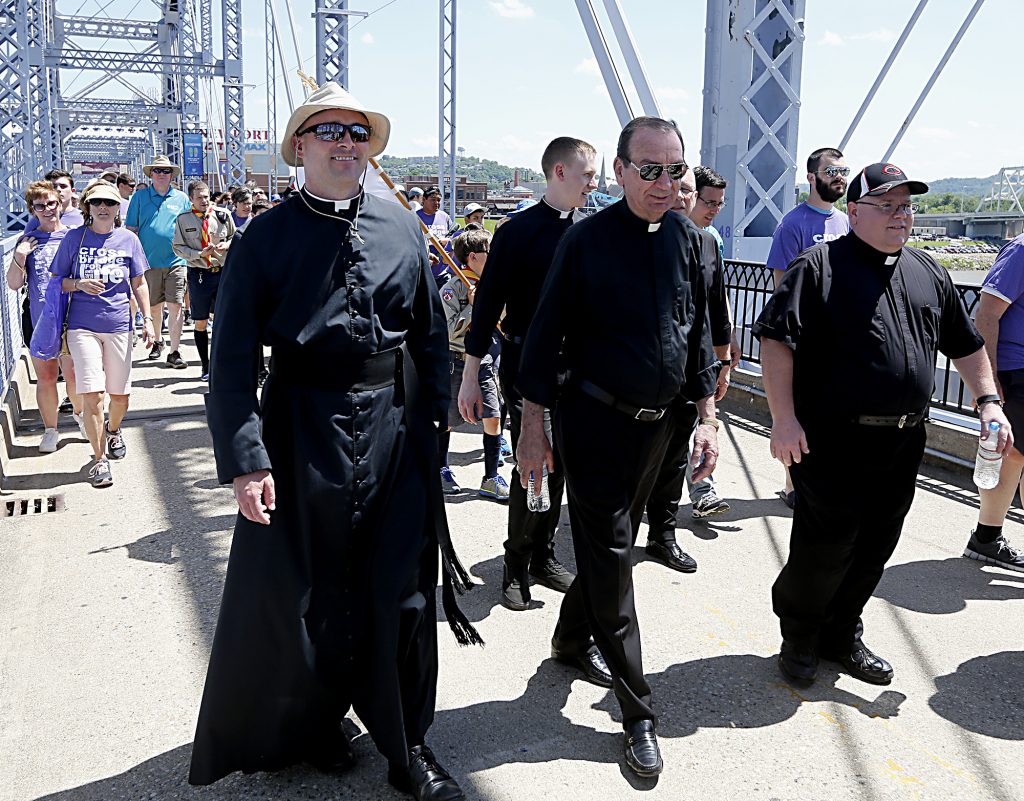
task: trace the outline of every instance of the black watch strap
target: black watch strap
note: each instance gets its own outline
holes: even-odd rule
[[[1002,407],[1003,403],[999,396],[995,394],[991,394],[987,395],[979,396],[975,401],[978,408],[989,403],[997,403]]]

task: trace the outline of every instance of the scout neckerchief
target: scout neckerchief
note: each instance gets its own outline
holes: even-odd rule
[[[208,214],[200,211],[193,206],[192,211],[201,221],[201,249],[206,249],[210,243],[210,233],[209,231],[210,219]],[[208,267],[212,266],[212,256],[208,254],[203,257]]]

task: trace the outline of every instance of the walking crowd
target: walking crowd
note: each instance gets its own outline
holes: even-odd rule
[[[292,113],[280,149],[286,164],[305,168],[305,184],[284,200],[248,185],[215,197],[201,180],[176,189],[180,168],[161,155],[143,169],[150,186],[116,174],[89,183],[75,206],[71,175],[56,169],[25,189],[33,220],[16,248],[7,284],[26,291],[25,331],[35,367],[44,454],[57,449],[58,373],[63,373],[75,421],[94,452],[93,486],[113,483],[109,461],[123,458],[135,339],[172,369],[187,369],[181,334],[189,310],[220,482],[232,485],[239,511],[192,754],[189,782],[207,785],[234,771],[267,771],[304,761],[325,772],[345,771],[355,758],[342,720],[354,710],[389,763],[388,782],[422,801],[450,801],[464,794],[425,742],[434,714],[438,664],[435,590],[440,569],[443,611],[460,645],[482,642],[457,601],[472,586],[447,529],[444,496],[462,493],[448,456],[452,428],[480,425],[483,459],[478,495],[509,508],[499,602],[516,613],[534,610],[531,583],[563,593],[551,655],[594,684],[612,689],[621,711],[624,764],[643,778],[662,772],[656,704],[643,670],[630,555],[646,513],[648,555],[669,569],[691,574],[699,568],[675,538],[684,486],[694,521],[729,511],[713,480],[719,453],[717,408],[740,361],[716,216],[727,201],[728,183],[711,165],[690,166],[675,122],[638,116],[619,135],[613,170],[623,199],[589,216],[577,213],[596,186],[596,149],[579,138],[556,137],[540,155],[547,186],[543,199],[486,230],[483,206],[467,205],[461,228],[441,210],[439,189],[402,197],[410,211],[363,191],[368,162],[387,147],[391,121],[330,82]],[[1024,470],[1024,450],[1014,437],[1024,428],[1024,235],[1005,246],[985,281],[975,324],[943,267],[907,244],[922,184],[889,162],[852,172],[840,150],[822,147],[807,158],[808,198],[781,220],[767,261],[776,287],[754,324],[772,421],[771,452],[786,468],[781,501],[794,510],[789,555],[771,591],[782,638],[777,667],[797,687],[814,683],[821,658],[866,683],[889,684],[895,668],[865,644],[861,614],[897,544],[913,499],[938,351],[950,359],[976,403],[983,437],[1004,457],[997,486],[981,490],[981,514],[963,555],[1024,573],[1024,556],[1001,533]],[[554,548],[564,500],[568,508],[576,575]],[[862,476],[872,475],[872,504],[863,503]],[[503,460],[512,464],[510,483],[498,473]]]

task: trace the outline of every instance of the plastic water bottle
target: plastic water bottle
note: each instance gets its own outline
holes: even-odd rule
[[[550,508],[550,500],[547,482],[547,469],[545,464],[542,468],[542,473],[540,481],[540,494],[536,495],[534,473],[532,470],[528,480],[527,499],[527,506],[530,512],[547,512]]]
[[[997,452],[1000,424],[996,422],[989,422],[988,427],[988,437],[984,440],[979,440],[973,479],[979,489],[992,489],[998,484],[1002,460],[1002,456]]]

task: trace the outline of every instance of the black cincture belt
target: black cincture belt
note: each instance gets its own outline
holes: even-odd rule
[[[581,391],[593,398],[642,422],[651,422],[660,420],[665,414],[667,408],[654,409],[639,407],[617,399],[599,387],[586,380],[582,380],[578,383]]]
[[[450,356],[452,360],[465,362],[466,357],[465,352],[450,350]]]
[[[862,425],[881,427],[911,428],[920,425],[926,418],[925,413],[913,413],[897,416],[858,416],[853,418],[853,422]]]
[[[274,353],[271,359],[270,372],[272,381],[279,384],[289,384],[319,390],[355,392],[379,389],[396,384],[401,366],[400,347],[369,355],[364,359],[354,359],[350,356],[340,357],[327,353],[297,357],[283,351]]]

